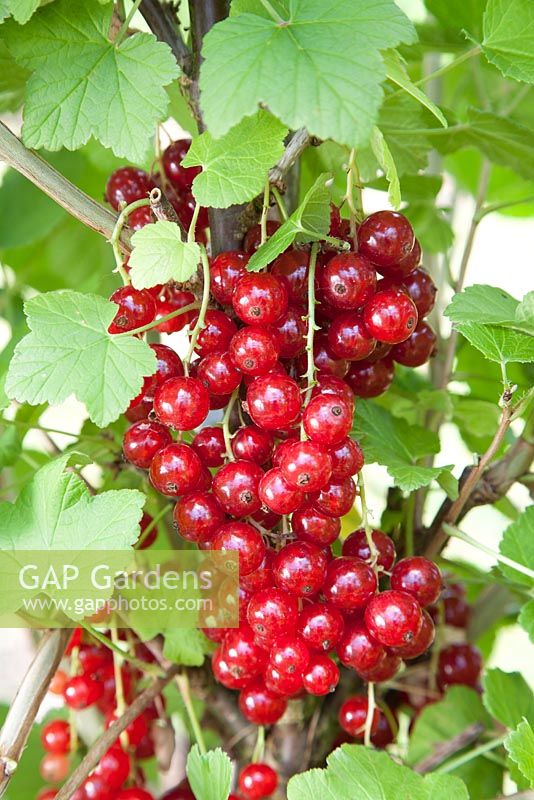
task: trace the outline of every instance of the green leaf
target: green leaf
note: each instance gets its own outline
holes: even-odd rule
[[[196,743],[191,749],[187,757],[186,772],[191,788],[197,800],[227,800],[230,791],[232,774],[232,765],[228,755],[219,748],[209,751],[205,754],[201,753]]]
[[[405,420],[394,417],[390,412],[370,401],[360,401],[357,405],[354,421],[353,433],[360,443],[364,451],[366,463],[375,462],[385,466],[398,487],[404,491],[412,492],[416,489],[429,484],[440,476],[443,471],[450,471],[450,467],[439,467],[434,468],[418,466],[416,462],[422,458],[439,452],[439,441],[436,435],[423,427],[408,424]]]
[[[39,469],[31,481],[24,487],[15,504],[0,502],[0,550],[121,550],[132,546],[139,536],[139,523],[142,515],[145,498],[143,493],[133,490],[108,491],[93,497],[82,480],[76,474],[64,472],[69,458],[68,454],[54,460]]]
[[[401,200],[401,190],[396,166],[393,157],[385,139],[380,129],[374,126],[371,137],[371,147],[376,158],[385,175],[388,185],[388,195],[390,204],[396,209],[400,208]]]
[[[534,84],[534,7],[530,0],[488,0],[483,21],[483,28],[484,38],[482,44],[483,51],[487,59],[496,66],[507,77]]]
[[[57,0],[40,9],[23,28],[12,22],[6,23],[6,39],[16,60],[35,74],[29,79],[24,110],[23,139],[27,147],[55,149],[79,149],[92,135],[119,155],[140,162],[146,154],[157,123],[166,117],[168,97],[164,87],[177,77],[178,69],[170,48],[150,34],[136,33],[116,45],[107,39],[113,8],[112,4],[101,5],[92,0]]]
[[[526,363],[534,361],[534,336],[509,329],[492,325],[487,325],[471,322],[456,325],[459,331],[472,345],[478,349],[489,359],[496,362],[519,362]]]
[[[425,4],[427,8],[441,24],[445,28],[449,28],[460,31],[464,30],[476,36],[482,31],[482,19],[484,10],[487,0],[448,0],[444,4],[443,0],[425,0]]]
[[[493,436],[498,426],[500,415],[499,407],[494,403],[470,397],[455,397],[452,398],[454,407],[453,416],[453,420],[463,434],[463,431],[475,437]]]
[[[4,19],[8,16],[12,16],[16,21],[22,25],[26,24],[42,2],[44,0],[1,0],[0,5],[0,20]]]
[[[423,131],[428,125],[427,116],[420,104],[410,96],[404,93],[395,94],[385,99],[379,114],[378,126],[383,133],[394,158],[399,176],[408,173],[415,174],[426,167],[428,159],[428,154],[432,147],[430,139]]]
[[[251,200],[263,190],[268,169],[275,164],[284,152],[283,140],[287,134],[287,128],[268,112],[261,110],[252,116],[244,119],[221,138],[215,139],[208,131],[193,140],[190,148],[182,163],[185,167],[202,166],[202,171],[193,181],[192,190],[196,200],[202,206],[224,208]]]
[[[173,280],[180,283],[188,280],[195,272],[200,259],[200,247],[194,242],[182,242],[180,229],[174,222],[164,221],[158,221],[154,224],[147,225],[133,235],[132,240],[133,249],[129,259],[132,283],[136,289],[148,288]]]
[[[534,733],[529,723],[525,720],[518,725],[517,729],[509,734],[505,741],[505,747],[508,752],[510,757],[518,766],[521,772],[529,782],[530,786],[534,787]]]
[[[417,231],[417,237],[423,249],[431,253],[442,253],[448,251],[454,241],[454,234],[450,223],[445,214],[444,210],[433,204],[410,203],[403,211]]]
[[[292,130],[303,126],[321,139],[331,138],[350,147],[366,142],[376,120],[382,97],[381,84],[387,74],[379,51],[415,41],[415,31],[410,21],[391,0],[308,0],[304,3],[278,0],[271,4],[272,14],[266,12],[260,0],[246,3],[245,13],[234,15],[214,26],[205,38],[202,52],[204,57],[200,78],[201,103],[208,128],[216,138],[224,134],[244,117],[253,114],[260,103],[265,105]]]
[[[534,599],[527,602],[522,608],[518,617],[518,622],[527,633],[531,642],[534,644]]]
[[[4,430],[0,434],[0,469],[13,465],[19,457],[22,450],[22,443],[19,433],[15,427],[11,425],[6,425]],[[2,427],[0,422],[0,428]]]
[[[18,343],[10,365],[5,388],[9,397],[34,405],[43,402],[59,404],[72,394],[86,404],[90,418],[102,428],[115,419],[127,408],[131,399],[139,393],[145,376],[153,374],[156,365],[154,355],[147,343],[132,336],[113,336],[108,333],[108,328],[116,312],[116,305],[94,295],[84,295],[70,291],[60,291],[38,296],[28,301],[25,306],[30,333]]]
[[[505,529],[499,547],[500,553],[529,568],[534,570],[534,506],[530,505],[519,518]],[[529,577],[506,565],[500,563],[499,568],[503,574],[513,582],[532,587],[532,582]]]
[[[271,262],[295,241],[304,242],[319,240],[327,235],[330,225],[330,193],[327,187],[328,174],[321,174],[309,190],[301,204],[262,246],[252,255],[247,265],[249,271],[258,271]]]
[[[534,291],[528,292],[516,308],[515,321],[519,326],[534,334]]]
[[[412,82],[407,72],[404,60],[401,57],[394,49],[383,53],[384,61],[388,78],[403,89],[415,99],[424,106],[436,117],[443,127],[447,127],[448,123],[443,113],[435,103],[418,87]]]
[[[514,728],[525,718],[534,724],[534,694],[522,675],[518,672],[508,673],[497,668],[487,670],[484,676],[483,683],[484,692],[482,698],[485,706],[489,713],[505,726],[509,728]]]
[[[454,323],[472,322],[493,325],[497,325],[507,322],[512,322],[515,318],[518,301],[502,289],[493,286],[477,284],[466,288],[461,292],[454,295],[451,302],[443,313]]]
[[[205,638],[201,632],[196,629],[180,628],[172,628],[165,631],[164,644],[164,657],[173,663],[182,664],[188,666],[200,666],[203,664],[205,655]]]
[[[22,105],[24,94],[25,86],[30,74],[27,70],[17,64],[7,47],[4,41],[0,40],[0,111],[16,111]]]

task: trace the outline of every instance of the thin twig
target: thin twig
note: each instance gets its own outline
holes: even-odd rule
[[[269,171],[269,181],[274,184],[281,182],[285,175],[296,162],[300,156],[312,141],[310,136],[305,128],[299,128],[292,136],[286,147],[285,152],[275,166]]]
[[[413,768],[416,773],[424,774],[433,771],[434,769],[459,751],[470,745],[477,740],[484,731],[484,727],[481,723],[475,722],[469,726],[464,730],[449,740],[438,744],[431,754],[416,764]]]

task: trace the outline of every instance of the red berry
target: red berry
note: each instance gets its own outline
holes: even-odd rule
[[[329,652],[335,647],[343,633],[344,625],[343,617],[336,607],[328,603],[312,603],[304,607],[299,615],[297,622],[297,631],[307,646],[311,650]]]
[[[246,576],[240,576],[240,584],[243,589],[249,592],[253,593],[265,588],[269,588],[273,585],[272,570],[272,564],[274,557],[274,551],[268,548],[266,552],[264,560],[258,569]]]
[[[284,696],[292,696],[301,692],[303,688],[303,677],[302,673],[284,673],[279,670],[270,662],[266,668],[264,674],[265,684],[269,690]]]
[[[340,396],[331,394],[320,394],[311,398],[304,412],[303,419],[304,430],[310,439],[320,445],[331,447],[336,445],[345,439],[352,426],[352,415],[348,406]]]
[[[127,735],[128,743],[129,747],[136,747],[149,732],[147,719],[145,715],[141,714],[131,723],[127,727],[125,731]],[[106,715],[105,725],[107,729],[120,717],[116,712],[112,712]],[[117,742],[118,744],[119,737],[117,737]]]
[[[194,490],[199,483],[202,473],[202,464],[197,454],[189,445],[178,443],[172,443],[158,452],[153,459],[150,468],[150,480],[154,487],[163,494],[171,496],[178,496]]]
[[[434,305],[437,292],[437,288],[429,274],[423,268],[417,268],[402,278],[402,284],[416,306],[420,320],[429,314]]]
[[[154,800],[154,796],[149,792],[142,788],[138,787],[130,787],[132,788],[123,789],[115,796],[115,800]]]
[[[202,461],[207,467],[217,467],[223,465],[226,453],[226,449],[223,432],[221,427],[213,426],[205,426],[194,437],[191,445]]]
[[[289,294],[289,301],[292,303],[301,303],[306,300],[307,293],[308,268],[310,256],[308,250],[290,249],[279,256],[270,267],[270,272],[275,275],[285,279]]]
[[[437,675],[439,687],[443,690],[449,686],[457,684],[476,687],[479,679],[482,666],[482,658],[477,648],[467,643],[453,643],[442,649],[439,654]]]
[[[177,377],[169,380],[159,386],[156,390],[154,398],[154,410],[159,421],[164,424],[182,431],[195,429],[205,420],[209,411],[209,394],[199,379],[188,377]]]
[[[265,639],[271,641],[282,634],[287,633],[294,629],[298,612],[298,598],[293,594],[277,588],[271,588],[258,591],[251,597],[247,610],[247,619],[254,632]]]
[[[238,459],[243,459],[252,461],[259,465],[263,465],[271,458],[274,446],[274,437],[269,432],[262,430],[253,424],[239,429],[234,436],[232,440],[232,449],[234,456]]]
[[[384,647],[370,634],[362,620],[358,620],[347,625],[336,649],[340,661],[344,666],[349,667],[359,672],[371,669],[377,666],[385,654]]]
[[[320,653],[314,653],[311,657],[308,665],[303,675],[303,683],[304,687],[308,693],[317,696],[322,696],[334,691],[339,681],[340,674],[337,666],[328,655]]]
[[[176,503],[173,513],[174,521],[179,534],[186,540],[199,543],[211,540],[216,532],[225,521],[225,514],[214,495],[207,492],[194,492],[184,496]]]
[[[239,460],[229,463],[219,469],[213,480],[213,492],[225,512],[237,518],[245,517],[259,510],[261,505],[259,493],[259,486],[263,473],[261,467],[250,461]]]
[[[186,139],[182,139],[171,143],[165,150],[162,156],[162,164],[167,178],[173,185],[179,189],[190,189],[194,179],[201,171],[201,167],[184,167],[180,164],[188,152],[192,141]]]
[[[166,288],[157,300],[157,308],[155,320],[158,320],[195,302],[195,296],[190,292],[183,291],[173,288]],[[156,330],[160,332],[169,334],[180,331],[189,324],[190,324],[196,313],[193,309],[182,313],[157,325]]]
[[[259,248],[262,236],[261,228],[260,224],[256,224],[249,229],[244,237],[243,248],[248,254],[251,254]],[[275,231],[279,228],[281,223],[275,220],[267,220],[267,237],[272,236]]]
[[[391,576],[391,585],[392,589],[404,591],[413,596],[423,608],[437,601],[442,588],[441,575],[437,565],[424,557],[415,556],[406,558],[398,562],[393,569]]]
[[[386,272],[400,281],[409,276],[409,275],[420,263],[422,254],[421,247],[418,240],[415,239],[412,251],[399,262],[390,270],[383,269],[384,275]]]
[[[394,366],[391,359],[385,358],[374,362],[365,361],[357,362],[352,364],[346,377],[348,383],[356,396],[366,398],[370,398],[378,396],[384,393],[392,383],[394,375]]]
[[[144,421],[133,424],[126,432],[123,441],[123,452],[126,459],[133,465],[142,469],[148,469],[153,458],[159,450],[172,442],[172,438],[167,428],[160,424],[154,422]]]
[[[356,609],[365,607],[377,590],[377,577],[369,565],[355,558],[347,557],[335,558],[329,565],[323,588],[323,592],[326,600],[336,607],[344,609]]]
[[[375,349],[371,355],[365,360],[365,364],[369,364],[374,363],[383,359],[386,360],[386,356],[388,356],[392,349],[392,345],[382,342],[377,342]]]
[[[355,695],[344,702],[340,709],[338,717],[340,726],[352,737],[363,739],[369,707],[367,698],[361,695]],[[371,734],[377,733],[380,714],[380,710],[376,707],[373,711],[371,727]]]
[[[216,680],[228,689],[237,690],[245,688],[251,682],[251,677],[247,674],[240,674],[224,655],[221,646],[215,650],[212,656],[212,671]]]
[[[253,382],[247,389],[247,402],[248,412],[252,419],[260,428],[268,430],[277,430],[290,427],[298,418],[301,408],[301,395],[298,385],[292,378],[281,375],[266,375]]]
[[[122,167],[113,172],[107,181],[105,194],[108,201],[115,210],[119,210],[121,203],[128,205],[138,200],[146,198],[155,185],[151,178],[144,170],[133,167]]]
[[[279,720],[285,712],[287,705],[287,700],[283,697],[274,693],[267,688],[263,680],[259,679],[241,691],[239,698],[239,707],[244,717],[250,722],[257,725],[269,725],[273,724]]]
[[[69,772],[69,758],[63,753],[50,752],[45,754],[40,763],[39,772],[42,779],[48,783],[60,783],[64,781]]]
[[[176,352],[170,347],[165,344],[149,344],[156,356],[157,362],[156,371],[153,376],[156,380],[156,384],[161,384],[170,378],[182,376],[184,372],[182,361]]]
[[[255,376],[265,375],[273,368],[278,359],[279,349],[276,335],[266,328],[257,326],[247,326],[242,328],[233,336],[229,348],[230,357],[235,367],[246,375]]]
[[[88,675],[79,675],[71,678],[66,684],[63,695],[66,704],[72,709],[79,710],[89,707],[98,701],[103,693],[103,686],[101,682],[94,679]]]
[[[339,482],[333,480],[328,483],[318,492],[311,497],[314,507],[321,512],[331,517],[341,517],[348,513],[352,507],[356,496],[356,485],[351,477]]]
[[[212,353],[221,353],[227,350],[233,337],[237,331],[237,325],[222,311],[209,309],[206,313],[203,326],[198,336],[195,348],[195,352],[202,357]],[[198,313],[194,317],[191,321],[191,327],[197,324],[198,318]]]
[[[108,331],[112,334],[116,334],[130,331],[148,324],[154,320],[156,315],[156,304],[153,298],[147,290],[137,290],[128,285],[119,288],[110,296],[110,301],[117,305],[118,309],[113,320],[109,326]]]
[[[274,560],[273,569],[273,576],[278,587],[302,597],[314,595],[321,589],[326,574],[327,560],[321,548],[314,544],[297,541],[284,546],[278,553]]]
[[[383,644],[389,647],[399,647],[412,641],[419,633],[422,623],[422,613],[419,603],[410,595],[403,591],[389,590],[380,593],[371,599],[365,611],[365,622],[371,634]]]
[[[314,363],[319,373],[326,375],[330,375],[339,379],[343,379],[349,368],[349,362],[334,355],[330,347],[327,334],[324,332],[319,332],[315,334],[313,347]],[[296,362],[296,367],[299,374],[305,374],[307,367],[307,354],[303,352],[298,358]]]
[[[51,753],[68,753],[70,749],[70,726],[68,722],[63,720],[55,720],[46,724],[43,728],[41,734],[41,742],[44,750]]]
[[[186,778],[184,778],[179,785],[164,794],[161,798],[161,800],[196,800],[195,796],[192,791]]]
[[[306,344],[306,337],[307,327],[305,319],[301,310],[293,307],[289,307],[285,315],[280,318],[277,322],[273,324],[273,331],[275,331],[278,345],[280,358],[284,359],[297,357],[304,352]]]
[[[58,793],[55,789],[48,789],[44,788],[37,794],[36,800],[54,800]],[[81,800],[81,798],[77,799]],[[74,799],[74,794],[73,797]]]
[[[211,395],[226,395],[230,394],[239,386],[242,376],[233,363],[229,352],[223,353],[213,353],[206,356],[199,362],[197,370],[197,378],[207,389]]]
[[[250,325],[265,325],[272,324],[287,312],[288,304],[288,294],[285,284],[275,276],[268,273],[248,273],[238,280],[232,298],[232,304],[235,312],[242,321]]]
[[[239,558],[239,571],[240,575],[246,575],[258,569],[264,558],[266,550],[262,537],[257,529],[246,523],[234,521],[222,525],[217,531],[211,543],[214,550],[238,552]]]
[[[329,454],[318,445],[310,441],[292,442],[285,451],[279,462],[280,471],[287,482],[292,486],[308,492],[316,491],[322,488],[330,478],[332,470],[332,463]]]
[[[347,437],[338,444],[331,448],[329,452],[332,464],[332,479],[336,481],[341,481],[358,473],[362,468],[364,464],[364,458],[362,450],[358,443],[351,438]]]
[[[349,360],[356,361],[368,358],[376,348],[376,340],[369,335],[360,314],[356,312],[348,312],[337,317],[333,320],[328,331],[328,343],[331,351],[336,357]]]
[[[407,660],[419,657],[429,649],[433,642],[435,637],[435,626],[427,610],[422,610],[423,619],[421,629],[411,642],[401,647],[395,648],[395,653],[403,659]]]
[[[269,658],[270,662],[280,673],[285,674],[302,673],[309,663],[310,653],[308,648],[302,637],[295,634],[283,634],[272,642],[269,652]]]
[[[93,675],[110,664],[112,660],[112,653],[106,648],[96,644],[94,645],[82,644],[79,649],[78,654],[78,658],[82,672]],[[142,528],[143,521],[140,523]]]
[[[236,677],[254,677],[264,670],[267,662],[267,653],[255,643],[253,630],[246,623],[236,630],[229,630],[224,639],[222,646],[222,655],[227,663],[232,674]]]
[[[387,289],[376,293],[363,308],[363,319],[366,327],[370,334],[378,340],[392,344],[403,342],[414,332],[418,319],[417,310],[413,302],[406,293],[399,289]]]
[[[63,695],[64,690],[66,685],[68,681],[68,675],[62,670],[57,670],[52,679],[49,686],[49,690],[52,694],[59,695]]]
[[[361,678],[368,682],[379,683],[383,683],[392,679],[398,672],[402,664],[401,657],[391,650],[385,652],[384,656],[375,667],[368,670],[362,670],[359,674]]]
[[[325,394],[332,394],[342,398],[348,406],[352,417],[354,411],[354,396],[351,388],[345,381],[333,375],[320,372],[317,376],[317,383],[312,392],[312,397]]]
[[[341,528],[341,521],[337,518],[329,517],[315,508],[310,504],[306,504],[298,509],[293,513],[291,523],[293,532],[299,539],[320,545],[321,547],[325,547],[331,544],[338,538]]]
[[[408,220],[401,213],[386,210],[374,213],[367,217],[358,229],[358,243],[359,251],[382,271],[382,268],[397,268],[400,262],[412,252],[415,242],[414,232]]]
[[[278,784],[278,779],[274,770],[266,764],[262,763],[253,763],[241,770],[238,780],[238,787],[240,792],[245,800],[260,800],[269,796],[275,792]]]
[[[396,558],[396,553],[394,544],[392,539],[380,530],[375,530],[371,532],[371,536],[378,553],[377,564],[387,571],[391,570]],[[344,556],[350,556],[358,558],[364,561],[371,561],[371,552],[364,529],[358,529],[350,534],[344,541],[342,547],[342,552]]]
[[[445,588],[442,595],[445,618],[445,623],[453,627],[466,628],[468,625],[470,617],[470,607],[465,598],[465,589],[461,584],[455,583],[448,583]]]
[[[397,362],[406,366],[415,368],[423,365],[432,357],[436,354],[436,335],[430,326],[425,321],[421,321],[408,339],[394,346],[391,351],[391,357]]]
[[[374,293],[376,284],[376,272],[369,260],[359,253],[348,252],[339,254],[331,258],[319,274],[319,285],[324,298],[336,309],[352,310],[360,307],[366,303]]]
[[[261,503],[273,512],[280,515],[292,513],[301,505],[304,499],[304,495],[301,490],[290,485],[285,479],[280,469],[276,467],[267,471],[263,476],[259,485],[259,496]]]
[[[210,267],[210,289],[212,294],[217,301],[223,305],[230,305],[232,302],[232,297],[237,281],[242,277],[247,274],[246,265],[249,259],[249,254],[239,251],[228,251],[218,254],[212,261]]]
[[[128,778],[130,771],[130,757],[118,746],[114,746],[104,754],[94,772],[101,776],[112,789],[119,789]]]

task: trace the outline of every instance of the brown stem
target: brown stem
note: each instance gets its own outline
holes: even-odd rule
[[[0,122],[0,159],[27,178],[73,216],[91,229],[110,239],[116,222],[116,215],[107,209],[73,184],[35,152],[26,148],[22,143],[4,124]],[[120,238],[122,249],[127,253],[131,252],[130,240],[131,232],[125,229]]]
[[[160,2],[156,0],[142,0],[139,9],[149,27],[158,40],[166,43],[171,49],[180,67],[188,75],[191,67],[192,54],[179,33],[175,9],[170,3]]]
[[[437,745],[432,754],[416,764],[413,771],[423,774],[433,771],[437,767],[457,752],[467,747],[476,741],[484,731],[484,727],[481,723],[475,722],[464,730],[449,740]]]
[[[269,181],[274,184],[281,182],[286,174],[296,162],[301,155],[311,142],[311,137],[305,128],[299,128],[291,137],[287,145],[284,153],[278,162],[269,172]]]
[[[68,800],[98,764],[102,757],[113,744],[124,730],[139,716],[144,709],[148,707],[180,670],[179,666],[173,665],[164,677],[156,679],[150,686],[141,693],[118,719],[105,731],[99,737],[93,744],[86,755],[57,794],[56,800]]]
[[[11,777],[17,767],[41,703],[62,658],[71,634],[71,630],[54,630],[46,633],[43,637],[36,654],[20,685],[0,733],[0,798],[4,795]]]

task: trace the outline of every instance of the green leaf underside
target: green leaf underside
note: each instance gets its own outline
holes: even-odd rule
[[[258,271],[271,262],[295,241],[304,242],[319,240],[327,234],[330,226],[330,193],[325,182],[331,177],[327,174],[321,174],[307,193],[302,203],[262,246],[252,255],[247,265],[248,271]]]
[[[534,733],[529,723],[525,720],[518,725],[517,729],[509,734],[505,741],[505,747],[508,752],[510,757],[518,766],[522,773],[528,781],[531,787],[534,787]]]
[[[5,389],[9,398],[34,405],[45,402],[55,406],[73,394],[86,405],[90,418],[100,427],[104,427],[117,418],[140,391],[144,377],[153,374],[156,364],[155,357],[146,342],[130,336],[111,336],[107,330],[117,310],[116,305],[96,295],[84,295],[70,291],[59,291],[40,295],[28,301],[25,306],[28,324],[31,330],[17,345],[6,380]]]
[[[389,79],[403,89],[415,99],[424,106],[436,117],[443,127],[447,127],[448,123],[443,113],[435,103],[418,87],[411,81],[408,74],[403,60],[396,51],[391,50],[383,53],[383,57],[386,68],[387,76]]]
[[[530,505],[517,520],[510,524],[503,534],[499,548],[501,553],[514,561],[534,570],[534,506]],[[499,568],[505,576],[516,583],[532,587],[532,581],[529,577],[506,565],[501,563]]]
[[[485,671],[483,682],[484,692],[482,696],[484,704],[489,713],[505,726],[509,728],[514,728],[525,718],[534,725],[534,694],[522,675],[517,672],[508,673],[496,668]]]
[[[164,632],[165,636],[164,649],[163,654],[165,658],[174,663],[182,664],[186,666],[200,666],[203,664],[206,650],[206,643],[204,635],[198,629],[184,629],[171,628]]]
[[[486,56],[505,76],[529,83],[534,83],[534,6],[530,0],[489,0],[484,14],[483,27],[484,38],[482,44],[483,51]]]
[[[284,150],[283,140],[287,133],[287,128],[273,116],[264,110],[260,110],[256,114],[241,121],[220,139],[215,139],[208,131],[193,140],[190,148],[183,162],[184,166],[202,166],[202,172],[193,181],[192,191],[198,203],[203,206],[223,208],[251,200],[263,190],[268,169],[280,158]]]
[[[259,0],[234,5],[234,15],[215,26],[205,38],[202,53],[205,59],[200,74],[201,103],[208,129],[217,137],[222,136],[245,116],[253,114],[262,102],[292,130],[303,126],[322,139],[330,138],[353,147],[366,141],[376,120],[382,97],[381,84],[387,74],[379,51],[414,41],[415,33],[412,24],[391,0],[276,0],[271,4],[277,19],[268,14]]]
[[[446,471],[450,472],[450,467],[440,467],[432,468],[416,465],[417,460],[439,452],[439,441],[436,435],[422,427],[408,424],[405,420],[396,418],[387,410],[369,401],[360,401],[357,406],[354,422],[353,433],[360,442],[367,462],[376,462],[385,466],[398,487],[405,491],[412,491],[428,484]]]
[[[188,755],[186,769],[188,779],[194,794],[197,800],[227,800],[230,791],[232,772],[232,765],[228,755],[219,748],[209,751],[205,754],[201,753],[196,743],[191,749]]]
[[[374,154],[388,181],[388,193],[390,204],[396,209],[400,208],[401,200],[401,191],[397,169],[392,154],[384,137],[380,129],[375,126],[372,133],[371,140],[371,146]]]
[[[168,105],[168,97],[164,87],[177,77],[178,69],[170,48],[150,34],[138,33],[126,38],[117,46],[107,39],[113,8],[112,4],[102,5],[92,0],[57,0],[40,9],[23,28],[12,22],[6,23],[6,40],[17,62],[34,72],[28,83],[24,112],[23,139],[27,147],[52,149],[78,149],[93,136],[120,156],[139,162],[145,157],[157,122],[165,118]]]
[[[168,221],[158,221],[154,224],[147,225],[133,235],[132,240],[133,249],[129,259],[129,264],[131,268],[131,277],[133,286],[138,289],[149,288],[173,280],[181,283],[188,280],[195,272],[200,259],[200,247],[194,242],[182,242],[180,229],[175,223]]]

